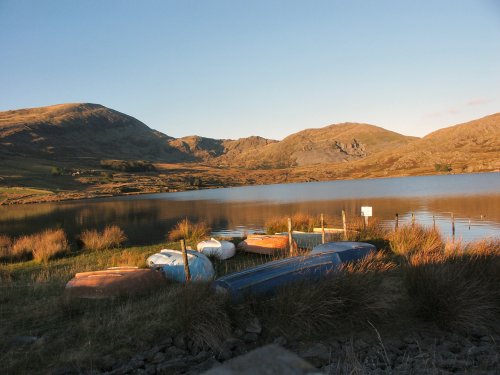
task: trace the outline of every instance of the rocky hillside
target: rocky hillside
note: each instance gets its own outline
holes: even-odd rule
[[[500,112],[480,119],[438,130],[407,145],[376,155],[361,165],[364,169],[375,170],[383,168],[390,173],[396,171],[410,171],[463,172],[468,172],[500,170]]]
[[[115,159],[186,160],[186,155],[169,145],[170,137],[151,129],[143,123],[132,117],[100,105],[99,104],[66,104],[44,107],[0,112],[0,153],[5,156],[16,156],[58,160],[72,158],[83,159],[87,158],[96,159],[102,158]]]

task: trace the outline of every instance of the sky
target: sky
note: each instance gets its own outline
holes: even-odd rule
[[[174,137],[197,135],[214,138],[237,138],[255,135],[278,139],[301,130],[345,122],[369,123],[406,135],[423,136],[437,129],[500,112],[500,0],[379,0],[375,1],[215,0],[142,1],[84,0],[0,0],[0,111],[73,102],[97,103],[135,117],[152,128]]]

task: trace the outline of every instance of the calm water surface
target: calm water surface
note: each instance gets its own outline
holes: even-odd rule
[[[89,228],[101,229],[107,225],[116,224],[123,228],[128,236],[131,244],[149,244],[161,242],[175,223],[185,217],[195,221],[203,220],[208,222],[216,234],[235,235],[261,230],[266,219],[276,216],[289,215],[298,212],[316,215],[323,213],[334,218],[334,226],[341,225],[341,210],[346,210],[346,214],[360,216],[360,206],[373,206],[373,217],[378,217],[388,226],[393,226],[395,213],[399,213],[400,223],[410,222],[412,211],[420,224],[431,225],[434,217],[445,238],[451,237],[451,211],[456,219],[456,237],[467,241],[487,237],[500,237],[500,173],[482,174],[448,175],[306,183],[256,186],[134,196],[60,203],[0,207],[0,232],[15,236],[33,233],[46,228],[61,227],[72,237]]]

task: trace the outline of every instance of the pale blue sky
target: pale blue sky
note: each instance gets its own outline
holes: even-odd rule
[[[75,0],[45,1],[0,0],[0,110],[40,106],[69,102],[87,102],[98,103],[136,117],[151,127],[175,137],[195,134],[215,138],[234,138],[257,135],[278,139],[303,129],[347,121],[370,123],[408,135],[422,136],[434,130],[500,111],[500,0],[374,1],[295,1],[249,0],[147,1]]]

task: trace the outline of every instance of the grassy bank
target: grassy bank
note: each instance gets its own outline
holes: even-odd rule
[[[113,248],[98,250],[77,250],[73,248],[61,256],[44,260],[4,261],[0,265],[0,361],[6,374],[65,368],[89,371],[101,368],[108,358],[123,359],[151,347],[164,337],[187,336],[196,346],[214,349],[235,330],[244,327],[249,320],[257,316],[262,323],[264,340],[279,336],[300,340],[320,340],[331,335],[340,335],[371,328],[409,330],[418,325],[466,333],[478,329],[498,330],[500,319],[500,245],[499,241],[484,241],[470,245],[444,243],[438,233],[423,227],[402,227],[396,232],[383,230],[375,222],[368,228],[353,232],[353,239],[376,243],[381,250],[378,254],[354,265],[347,265],[336,274],[312,285],[304,282],[279,290],[275,299],[250,299],[239,305],[232,305],[222,297],[214,294],[207,284],[193,284],[186,286],[171,284],[160,290],[153,290],[147,295],[95,301],[66,299],[63,293],[65,284],[75,273],[122,265],[144,266],[147,257],[163,248],[179,248],[177,242],[143,247]],[[238,253],[233,259],[214,263],[218,276],[265,262],[272,258],[251,254]]]

